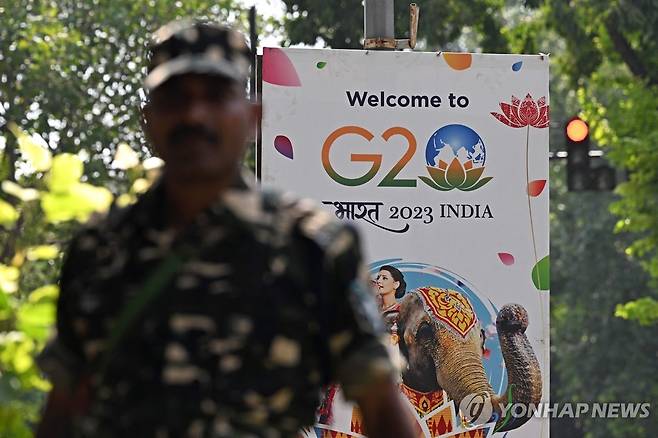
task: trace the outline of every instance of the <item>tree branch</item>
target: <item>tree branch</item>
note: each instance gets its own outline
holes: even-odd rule
[[[16,252],[16,246],[18,238],[21,233],[23,227],[24,221],[24,216],[21,212],[21,214],[9,232],[4,242],[4,246],[0,254],[0,263],[9,264]]]
[[[641,79],[648,80],[649,85],[658,85],[658,79],[651,75],[643,61],[619,29],[619,22],[615,14],[611,14],[605,21],[605,26],[615,48],[622,58],[624,62],[635,76]]]

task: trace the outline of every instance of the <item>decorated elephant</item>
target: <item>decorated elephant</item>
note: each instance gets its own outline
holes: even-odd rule
[[[494,413],[498,414],[496,432],[512,430],[524,424],[529,418],[519,418],[507,419],[501,418],[501,406],[510,403],[531,404],[540,402],[542,391],[542,380],[539,364],[525,333],[528,323],[528,314],[522,306],[514,304],[504,306],[498,314],[496,324],[502,352],[508,375],[508,387],[502,395],[495,394],[489,382],[482,362],[483,350],[483,335],[477,316],[470,302],[464,295],[452,290],[433,287],[422,287],[407,293],[401,303],[398,322],[399,344],[400,350],[407,360],[407,365],[402,374],[403,383],[416,391],[427,393],[444,390],[454,402],[457,408],[463,399],[470,394],[489,393]]]

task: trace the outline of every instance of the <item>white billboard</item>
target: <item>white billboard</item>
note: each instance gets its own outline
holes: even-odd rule
[[[428,363],[410,363],[400,377],[400,386],[423,437],[548,437],[548,419],[532,418],[528,421],[496,415],[475,421],[466,411],[470,394],[485,391],[496,404],[549,401],[549,327],[548,120],[548,59],[544,56],[265,48],[263,59],[262,186],[281,188],[315,200],[339,219],[354,221],[362,233],[376,297],[391,333],[391,350],[420,348],[414,334],[398,332],[401,326],[410,331],[408,321],[399,321],[400,316],[423,311],[432,322],[433,349],[416,356],[431,363],[433,376],[421,375]],[[318,420],[317,436],[364,436],[359,411],[342,399],[339,387],[328,389]]]

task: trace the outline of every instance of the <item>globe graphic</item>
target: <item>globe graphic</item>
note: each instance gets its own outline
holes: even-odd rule
[[[481,138],[474,130],[467,126],[459,124],[452,124],[441,127],[430,138],[426,147],[426,161],[428,166],[438,166],[439,160],[443,161],[449,165],[455,157],[463,164],[470,160],[475,168],[484,166],[486,155],[486,151],[484,143]]]

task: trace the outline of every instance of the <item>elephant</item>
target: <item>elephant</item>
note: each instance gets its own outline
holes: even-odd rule
[[[520,304],[509,304],[502,307],[497,316],[496,325],[508,376],[508,387],[502,395],[495,394],[489,382],[482,363],[483,349],[483,333],[472,306],[466,297],[456,291],[431,287],[424,287],[408,292],[401,302],[398,321],[399,347],[407,362],[407,366],[402,373],[402,383],[417,391],[430,392],[445,390],[457,407],[467,395],[485,392],[489,395],[493,410],[497,415],[496,432],[513,430],[527,422],[529,418],[501,419],[501,406],[508,403],[539,404],[542,394],[542,378],[539,364],[524,330],[528,327],[528,313]]]

